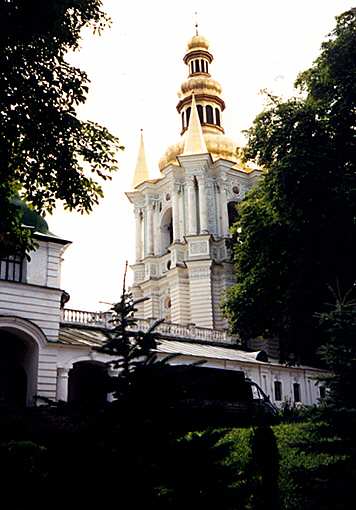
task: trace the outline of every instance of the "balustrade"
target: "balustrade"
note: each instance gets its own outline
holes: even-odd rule
[[[225,331],[221,330],[216,330],[190,325],[185,326],[177,324],[163,322],[159,324],[155,331],[159,333],[164,337],[175,339],[208,342],[227,344],[235,343],[236,339]],[[113,327],[112,320],[112,312],[93,312],[69,309],[62,309],[61,322],[64,324],[78,325],[92,327],[99,327],[109,329]],[[152,324],[153,320],[145,319],[137,319],[136,325],[131,329],[136,331],[140,330],[145,331]]]

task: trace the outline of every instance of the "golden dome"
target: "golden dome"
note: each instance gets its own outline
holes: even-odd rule
[[[193,76],[181,84],[181,94],[185,96],[186,95],[190,95],[193,90],[197,94],[203,94],[205,93],[215,95],[215,94],[220,96],[222,90],[221,86],[219,82],[209,77],[197,76]]]
[[[208,152],[210,153],[214,161],[219,159],[223,159],[237,163],[239,162],[238,149],[237,144],[227,136],[219,133],[204,132],[204,138]],[[176,144],[169,146],[159,163],[159,167],[161,171],[169,165],[172,164],[178,164],[176,157],[182,155],[184,148],[184,137],[182,137],[181,141]]]
[[[188,51],[194,49],[203,49],[208,50],[209,48],[209,43],[207,39],[200,35],[194,35],[188,43],[187,45],[187,49]]]

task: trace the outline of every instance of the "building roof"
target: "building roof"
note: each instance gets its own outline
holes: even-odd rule
[[[247,363],[257,365],[264,365],[268,366],[273,365],[280,368],[285,366],[280,364],[277,359],[269,359],[269,361],[262,361],[260,355],[262,351],[252,352],[243,351],[232,347],[218,346],[193,342],[186,342],[179,340],[172,340],[163,338],[159,340],[157,348],[158,353],[167,355],[174,354],[204,359],[224,360],[241,363]],[[66,345],[88,347],[98,347],[106,340],[107,336],[104,329],[96,328],[92,328],[76,326],[69,326],[61,324],[59,334],[59,342]],[[301,366],[296,367],[304,370],[305,368],[314,369],[313,367]]]
[[[19,198],[20,197],[15,197],[12,201],[13,205],[20,210],[22,217],[22,222],[24,226],[32,228],[36,232],[43,234],[49,234],[49,228],[47,223],[44,218],[37,213],[24,201]]]

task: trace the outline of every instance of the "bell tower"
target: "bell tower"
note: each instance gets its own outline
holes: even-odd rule
[[[132,267],[134,274],[133,293],[135,297],[147,297],[151,298],[141,304],[137,314],[141,318],[163,318],[173,323],[185,325],[191,324],[212,329],[225,329],[227,324],[219,307],[225,290],[234,280],[227,240],[230,236],[229,227],[233,220],[234,206],[254,183],[260,173],[243,166],[239,160],[236,144],[225,135],[222,125],[222,113],[225,108],[220,84],[210,76],[210,67],[213,57],[206,39],[196,33],[190,40],[183,60],[188,70],[187,80],[181,85],[177,107],[182,122],[181,137],[178,143],[168,148],[159,163],[162,178],[150,179],[145,157],[142,134],[132,190],[127,195],[134,207],[136,222],[136,260]]]

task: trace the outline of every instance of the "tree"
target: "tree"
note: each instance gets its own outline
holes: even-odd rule
[[[81,29],[88,27],[99,34],[109,23],[109,19],[102,9],[102,0],[0,0],[0,208],[2,213],[0,220],[0,244],[3,252],[26,251],[32,248],[30,232],[22,227],[21,212],[11,200],[17,192],[40,214],[53,211],[56,200],[62,201],[67,209],[82,212],[89,212],[102,196],[100,181],[110,178],[110,173],[116,169],[116,153],[119,147],[118,139],[105,128],[94,122],[79,120],[75,108],[85,101],[88,90],[89,80],[85,72],[69,64],[66,58],[67,53],[79,49]]]
[[[328,311],[318,314],[318,316],[324,336],[324,342],[320,349],[320,354],[330,372],[324,383],[328,390],[326,394],[326,402],[333,407],[338,409],[343,408],[356,410],[356,396],[355,392],[356,382],[356,302],[348,300],[347,294],[343,297],[334,292],[335,304],[330,306]]]
[[[122,295],[119,302],[113,305],[111,309],[113,329],[108,331],[108,340],[100,347],[96,349],[100,352],[105,353],[116,358],[108,363],[113,367],[118,370],[118,375],[112,378],[113,384],[113,392],[115,397],[120,400],[124,400],[131,397],[133,392],[135,391],[136,373],[139,368],[145,367],[156,361],[156,357],[154,353],[158,342],[158,334],[153,331],[164,319],[156,320],[145,332],[137,329],[137,320],[134,316],[137,304],[150,298],[142,298],[134,300],[132,294],[126,290],[127,261],[126,264],[123,283]]]
[[[355,256],[356,180],[355,154],[356,96],[356,9],[351,9],[338,17],[336,27],[323,44],[320,55],[311,68],[298,76],[296,84],[299,95],[287,101],[269,95],[266,109],[257,117],[248,133],[249,137],[244,159],[253,160],[265,170],[263,178],[239,205],[237,222],[233,225],[234,259],[237,282],[227,294],[224,307],[232,328],[245,341],[255,336],[277,337],[280,341],[282,359],[292,358],[315,363],[321,332],[314,312],[322,312],[328,296],[328,286],[338,282],[343,289],[351,288],[356,276]]]

